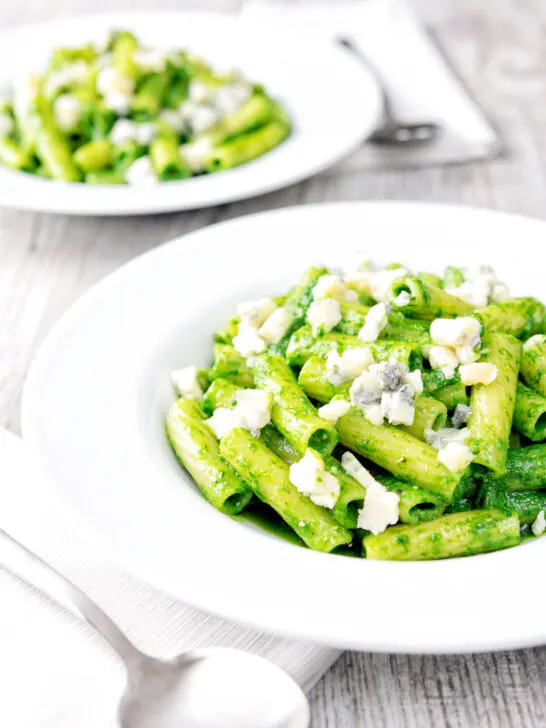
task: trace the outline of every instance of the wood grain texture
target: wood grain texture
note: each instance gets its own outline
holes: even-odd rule
[[[20,397],[25,374],[41,340],[65,309],[91,284],[126,261],[166,240],[214,222],[257,211],[306,202],[387,198],[447,201],[504,209],[546,218],[546,4],[541,0],[498,0],[494,3],[472,0],[415,0],[419,8],[448,57],[502,134],[508,152],[494,162],[398,172],[342,172],[339,167],[300,185],[256,199],[208,210],[129,220],[49,216],[0,210],[0,423],[18,432]],[[545,648],[476,656],[442,657],[389,656],[347,653],[313,691],[312,696],[313,728],[502,728],[510,726],[546,727],[546,652]],[[111,9],[111,0],[4,0],[0,5],[0,25],[39,21],[77,12]],[[119,8],[213,8],[227,11],[237,9],[240,0],[116,0]],[[479,604],[471,604],[477,619],[484,619]]]

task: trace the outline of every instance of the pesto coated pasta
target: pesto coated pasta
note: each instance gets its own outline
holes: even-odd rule
[[[11,168],[61,182],[83,182],[91,184],[146,184],[171,181],[230,169],[254,160],[280,145],[291,134],[291,123],[285,110],[260,84],[249,81],[236,70],[219,71],[187,50],[158,49],[143,46],[129,30],[111,32],[103,44],[54,49],[43,72],[17,82],[12,93],[0,100],[0,163]]]
[[[239,519],[260,517],[269,528],[290,529],[302,545],[324,552],[349,553],[374,560],[424,560],[466,556],[515,546],[546,531],[546,307],[533,297],[513,299],[488,265],[472,270],[449,266],[443,274],[414,273],[397,263],[378,270],[368,257],[362,257],[344,274],[319,266],[310,267],[291,291],[239,304],[223,329],[216,332],[210,369],[189,366],[173,372],[172,381],[178,398],[167,416],[167,433],[178,459],[213,506]],[[106,146],[96,153],[109,155]]]

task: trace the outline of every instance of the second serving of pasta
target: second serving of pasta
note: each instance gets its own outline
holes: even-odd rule
[[[379,270],[365,255],[343,272],[312,266],[286,294],[241,303],[227,327],[216,333],[211,368],[186,367],[172,373],[177,397],[167,416],[167,433],[175,454],[212,505],[229,516],[258,512],[271,518],[300,543],[318,551],[348,553],[381,560],[426,560],[468,555],[508,548],[543,534],[546,528],[546,306],[534,297],[513,298],[488,265],[472,270],[448,267],[442,276],[426,273],[416,275],[397,263]]]
[[[253,83],[234,70],[216,70],[204,60],[182,50],[163,50],[142,46],[130,31],[112,32],[101,47],[91,44],[79,47],[55,49],[43,73],[28,75],[14,83],[12,90],[0,98],[0,163],[7,167],[57,181],[97,184],[145,184],[183,179],[230,169],[252,161],[279,146],[290,135],[291,125],[285,110],[257,83]]]

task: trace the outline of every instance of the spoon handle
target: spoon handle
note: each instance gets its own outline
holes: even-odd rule
[[[111,619],[104,613],[100,607],[75,585],[21,543],[0,529],[0,563],[29,584],[38,588],[59,604],[67,608],[81,618],[106,640],[119,655],[128,669],[136,663],[141,662],[144,656],[125,636]]]

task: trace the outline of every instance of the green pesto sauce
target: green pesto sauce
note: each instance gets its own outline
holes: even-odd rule
[[[307,548],[304,543],[298,536],[278,515],[275,511],[266,505],[258,501],[252,501],[241,514],[231,516],[232,519],[242,524],[249,523],[257,526],[266,532],[298,547]],[[355,545],[335,548],[331,553],[337,555],[362,558],[362,555]]]
[[[251,523],[258,526],[267,532],[297,546],[305,547],[304,543],[292,529],[276,514],[274,510],[259,502],[253,502],[240,514],[231,517],[241,523]]]

